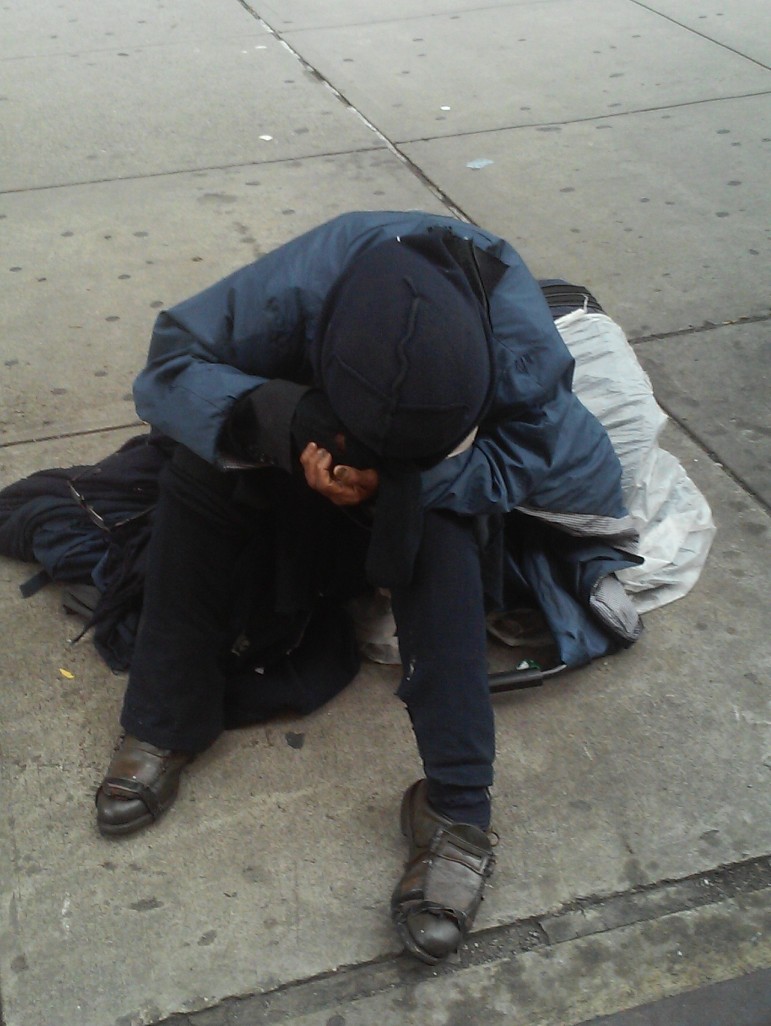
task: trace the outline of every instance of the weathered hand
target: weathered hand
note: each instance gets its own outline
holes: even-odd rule
[[[378,472],[373,469],[360,469],[340,464],[333,466],[332,457],[328,451],[311,442],[305,448],[299,457],[304,470],[306,481],[311,488],[327,498],[336,505],[357,505],[373,497],[377,491],[379,483]]]

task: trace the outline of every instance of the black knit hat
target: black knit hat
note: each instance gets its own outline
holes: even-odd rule
[[[423,236],[419,250],[410,245],[410,238],[389,240],[356,257],[337,282],[326,303],[314,352],[316,380],[348,431],[382,459],[426,464],[443,459],[477,424],[488,403],[492,385],[492,364],[486,315],[463,273],[437,238],[436,243]]]

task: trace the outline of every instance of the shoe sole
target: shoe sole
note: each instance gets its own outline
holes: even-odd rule
[[[146,815],[130,822],[116,825],[106,824],[97,819],[97,827],[100,834],[107,838],[114,838],[129,835],[138,832],[156,821],[149,812]]]

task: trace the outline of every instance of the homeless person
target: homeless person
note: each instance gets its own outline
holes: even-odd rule
[[[489,830],[495,742],[486,660],[486,611],[524,600],[543,605],[565,662],[576,666],[633,641],[641,629],[613,573],[640,561],[623,549],[635,536],[621,498],[619,464],[605,431],[571,391],[573,365],[539,286],[511,247],[495,235],[449,218],[421,213],[348,213],[299,237],[158,317],[145,366],[135,382],[136,410],[155,430],[177,443],[163,473],[148,555],[143,608],[121,718],[124,736],[97,793],[97,824],[105,838],[129,834],[150,824],[175,801],[182,769],[228,726],[256,721],[276,707],[312,708],[339,690],[357,672],[359,655],[344,604],[374,587],[390,592],[403,671],[398,694],[407,707],[425,773],[402,797],[401,822],[410,857],[391,899],[393,921],[408,951],[432,965],[457,948],[472,924],[494,862]]]

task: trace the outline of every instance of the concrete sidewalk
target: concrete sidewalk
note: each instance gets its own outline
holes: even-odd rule
[[[647,634],[633,650],[537,689],[496,700],[499,752],[495,793],[499,864],[470,945],[452,964],[432,971],[401,956],[388,919],[388,899],[404,855],[396,817],[400,793],[420,772],[394,669],[369,666],[349,689],[317,714],[226,735],[186,773],[179,802],[155,828],[119,844],[95,833],[92,797],[113,747],[123,687],[63,614],[55,587],[22,602],[17,589],[33,568],[0,561],[3,822],[0,828],[0,986],[4,1026],[139,1026],[143,1024],[363,1026],[373,1023],[571,1026],[618,1014],[618,1026],[688,1025],[687,994],[703,992],[703,1008],[748,999],[747,1026],[771,1023],[765,1001],[771,957],[770,531],[768,233],[771,9],[760,1],[554,0],[406,3],[204,0],[66,5],[9,0],[0,41],[0,354],[0,487],[39,468],[93,462],[139,429],[129,394],[158,311],[344,209],[420,208],[449,212],[490,227],[517,246],[535,274],[585,282],[625,327],[672,420],[664,440],[709,498],[719,529],[707,569],[690,596],[647,617]]]

